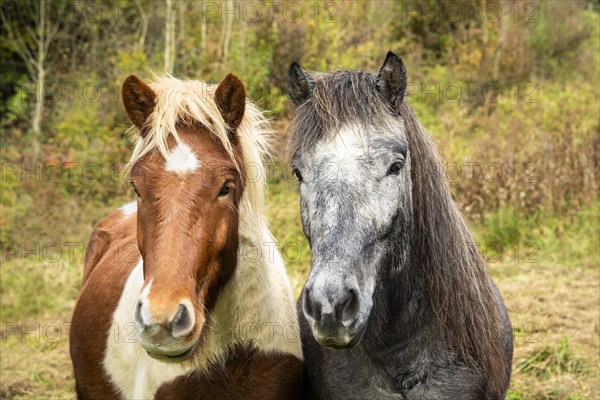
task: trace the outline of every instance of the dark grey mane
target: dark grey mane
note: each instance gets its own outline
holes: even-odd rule
[[[412,166],[411,171],[413,186],[413,208],[415,247],[413,254],[417,259],[414,266],[422,269],[427,277],[428,290],[432,310],[445,328],[450,339],[466,360],[478,367],[489,377],[489,392],[495,393],[510,372],[505,370],[501,335],[501,321],[497,307],[499,295],[486,270],[485,264],[472,235],[453,200],[434,141],[416,117],[411,107],[405,102],[402,107],[401,114],[405,124]]]
[[[292,134],[288,143],[288,154],[293,157],[297,152],[310,150],[324,135],[335,133],[345,124],[351,123],[365,127],[385,127],[395,112],[388,102],[384,100],[376,88],[376,75],[370,72],[345,70],[324,74],[315,74],[315,85],[311,97],[299,106],[290,127],[290,132],[302,132],[296,135]]]
[[[499,393],[510,372],[506,367],[503,345],[502,317],[498,309],[499,295],[486,270],[485,264],[473,237],[453,200],[435,144],[430,135],[419,122],[411,107],[404,100],[398,112],[381,96],[376,86],[377,75],[369,72],[357,71],[338,71],[327,74],[314,74],[314,89],[311,96],[300,105],[290,126],[291,133],[288,144],[288,153],[291,159],[298,153],[310,151],[320,139],[327,135],[336,134],[343,125],[350,122],[367,127],[390,126],[390,121],[405,125],[411,164],[412,196],[413,205],[412,216],[414,221],[410,267],[420,270],[420,276],[425,276],[427,293],[431,309],[454,347],[468,363],[488,377],[487,393]]]

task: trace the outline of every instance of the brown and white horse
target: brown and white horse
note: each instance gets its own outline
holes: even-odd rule
[[[138,199],[102,219],[92,233],[86,257],[82,288],[73,313],[70,335],[70,347],[78,399],[285,399],[298,397],[302,378],[302,355],[294,301],[283,263],[263,216],[264,171],[262,161],[271,131],[267,122],[255,106],[246,101],[244,85],[231,73],[217,86],[163,76],[148,86],[135,76],[127,77],[123,87],[123,98],[126,110],[138,133],[136,145],[129,164],[129,177]]]

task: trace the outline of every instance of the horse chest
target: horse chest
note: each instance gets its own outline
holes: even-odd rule
[[[394,381],[383,366],[365,354],[352,352],[337,352],[325,357],[325,368],[331,372],[325,375],[331,378],[325,378],[326,393],[323,398],[332,399],[362,399],[385,400],[399,400],[404,398],[395,388]]]
[[[417,362],[403,362],[393,358],[374,359],[366,354],[352,351],[348,352],[336,352],[326,351],[323,360],[320,395],[319,399],[336,400],[366,399],[377,400],[418,400],[451,399],[457,398],[474,400],[482,398],[481,385],[481,377],[468,367],[460,364],[438,368],[430,365],[422,359]],[[394,365],[402,365],[398,371],[394,371]],[[440,361],[440,365],[445,364]]]

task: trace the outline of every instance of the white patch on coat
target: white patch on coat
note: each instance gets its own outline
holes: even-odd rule
[[[202,165],[190,147],[184,143],[180,143],[170,151],[166,158],[165,170],[181,174],[192,172]]]
[[[359,126],[349,125],[344,125],[338,133],[327,135],[330,137],[320,140],[310,154],[305,154],[307,164],[314,166],[313,170],[303,171],[303,174],[309,174],[306,177],[308,182],[314,181],[322,184],[331,181],[342,181],[350,183],[357,182],[362,178],[360,171],[364,168],[360,161],[368,155],[368,149],[366,139],[361,135]]]
[[[147,286],[143,290],[140,298],[141,306],[140,313],[143,325],[148,327],[154,323],[152,316],[148,310],[149,304],[148,298],[153,280],[152,278]],[[142,328],[144,327],[140,327],[140,329]]]
[[[131,202],[126,204],[119,208],[119,209],[126,217],[130,216],[136,212],[137,210],[137,201],[133,201]]]
[[[143,285],[143,262],[141,258],[126,281],[119,303],[113,315],[113,324],[110,331],[104,361],[104,368],[114,386],[128,399],[151,399],[160,386],[194,369],[202,369],[210,364],[224,362],[228,347],[236,343],[252,343],[259,349],[268,354],[291,354],[303,360],[295,302],[282,258],[278,250],[274,248],[275,241],[266,227],[261,236],[251,239],[241,238],[236,271],[221,293],[211,316],[210,325],[219,327],[207,340],[191,361],[178,364],[169,364],[150,358],[138,340],[139,327],[134,318],[134,313]],[[256,247],[258,243],[262,244],[257,256]],[[149,292],[149,284],[143,292]]]
[[[209,336],[201,352],[196,359],[197,364],[206,365],[206,363],[223,362],[227,347],[236,343],[252,343],[259,349],[268,354],[291,354],[303,361],[295,302],[283,260],[278,250],[274,247],[275,241],[266,227],[262,233],[262,237],[249,238],[241,238],[238,254],[238,264],[234,275],[220,294],[208,324],[219,327],[215,335]],[[234,331],[235,335],[227,334]]]
[[[366,143],[362,143],[365,139],[361,135],[359,126],[351,125],[344,125],[337,133],[328,135],[332,138],[330,139],[325,139],[318,142],[314,150],[314,154],[334,154],[339,159],[352,159],[364,153]]]
[[[157,389],[163,384],[189,371],[190,367],[186,370],[183,364],[169,364],[150,358],[140,344],[138,339],[139,327],[134,318],[134,313],[143,283],[143,262],[141,259],[131,273],[126,282],[117,307],[113,315],[112,325],[109,332],[103,366],[111,381],[120,392],[123,398],[130,399],[152,399]]]

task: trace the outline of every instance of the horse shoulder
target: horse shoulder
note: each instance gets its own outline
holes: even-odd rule
[[[73,311],[69,335],[70,351],[76,383],[77,399],[117,399],[122,397],[118,388],[112,384],[103,365],[108,343],[114,342],[110,337],[117,334],[113,327],[113,314],[119,302],[126,282],[140,257],[136,242],[136,220],[135,215],[125,215],[121,212],[115,211],[100,221],[92,233],[86,255],[82,287]]]
[[[133,235],[136,234],[135,222],[137,213],[131,210],[131,206],[127,205],[114,211],[99,221],[95,227],[90,237],[86,250],[82,283],[85,283],[94,269],[99,263],[102,258],[107,254],[110,247],[120,241],[124,242]]]

